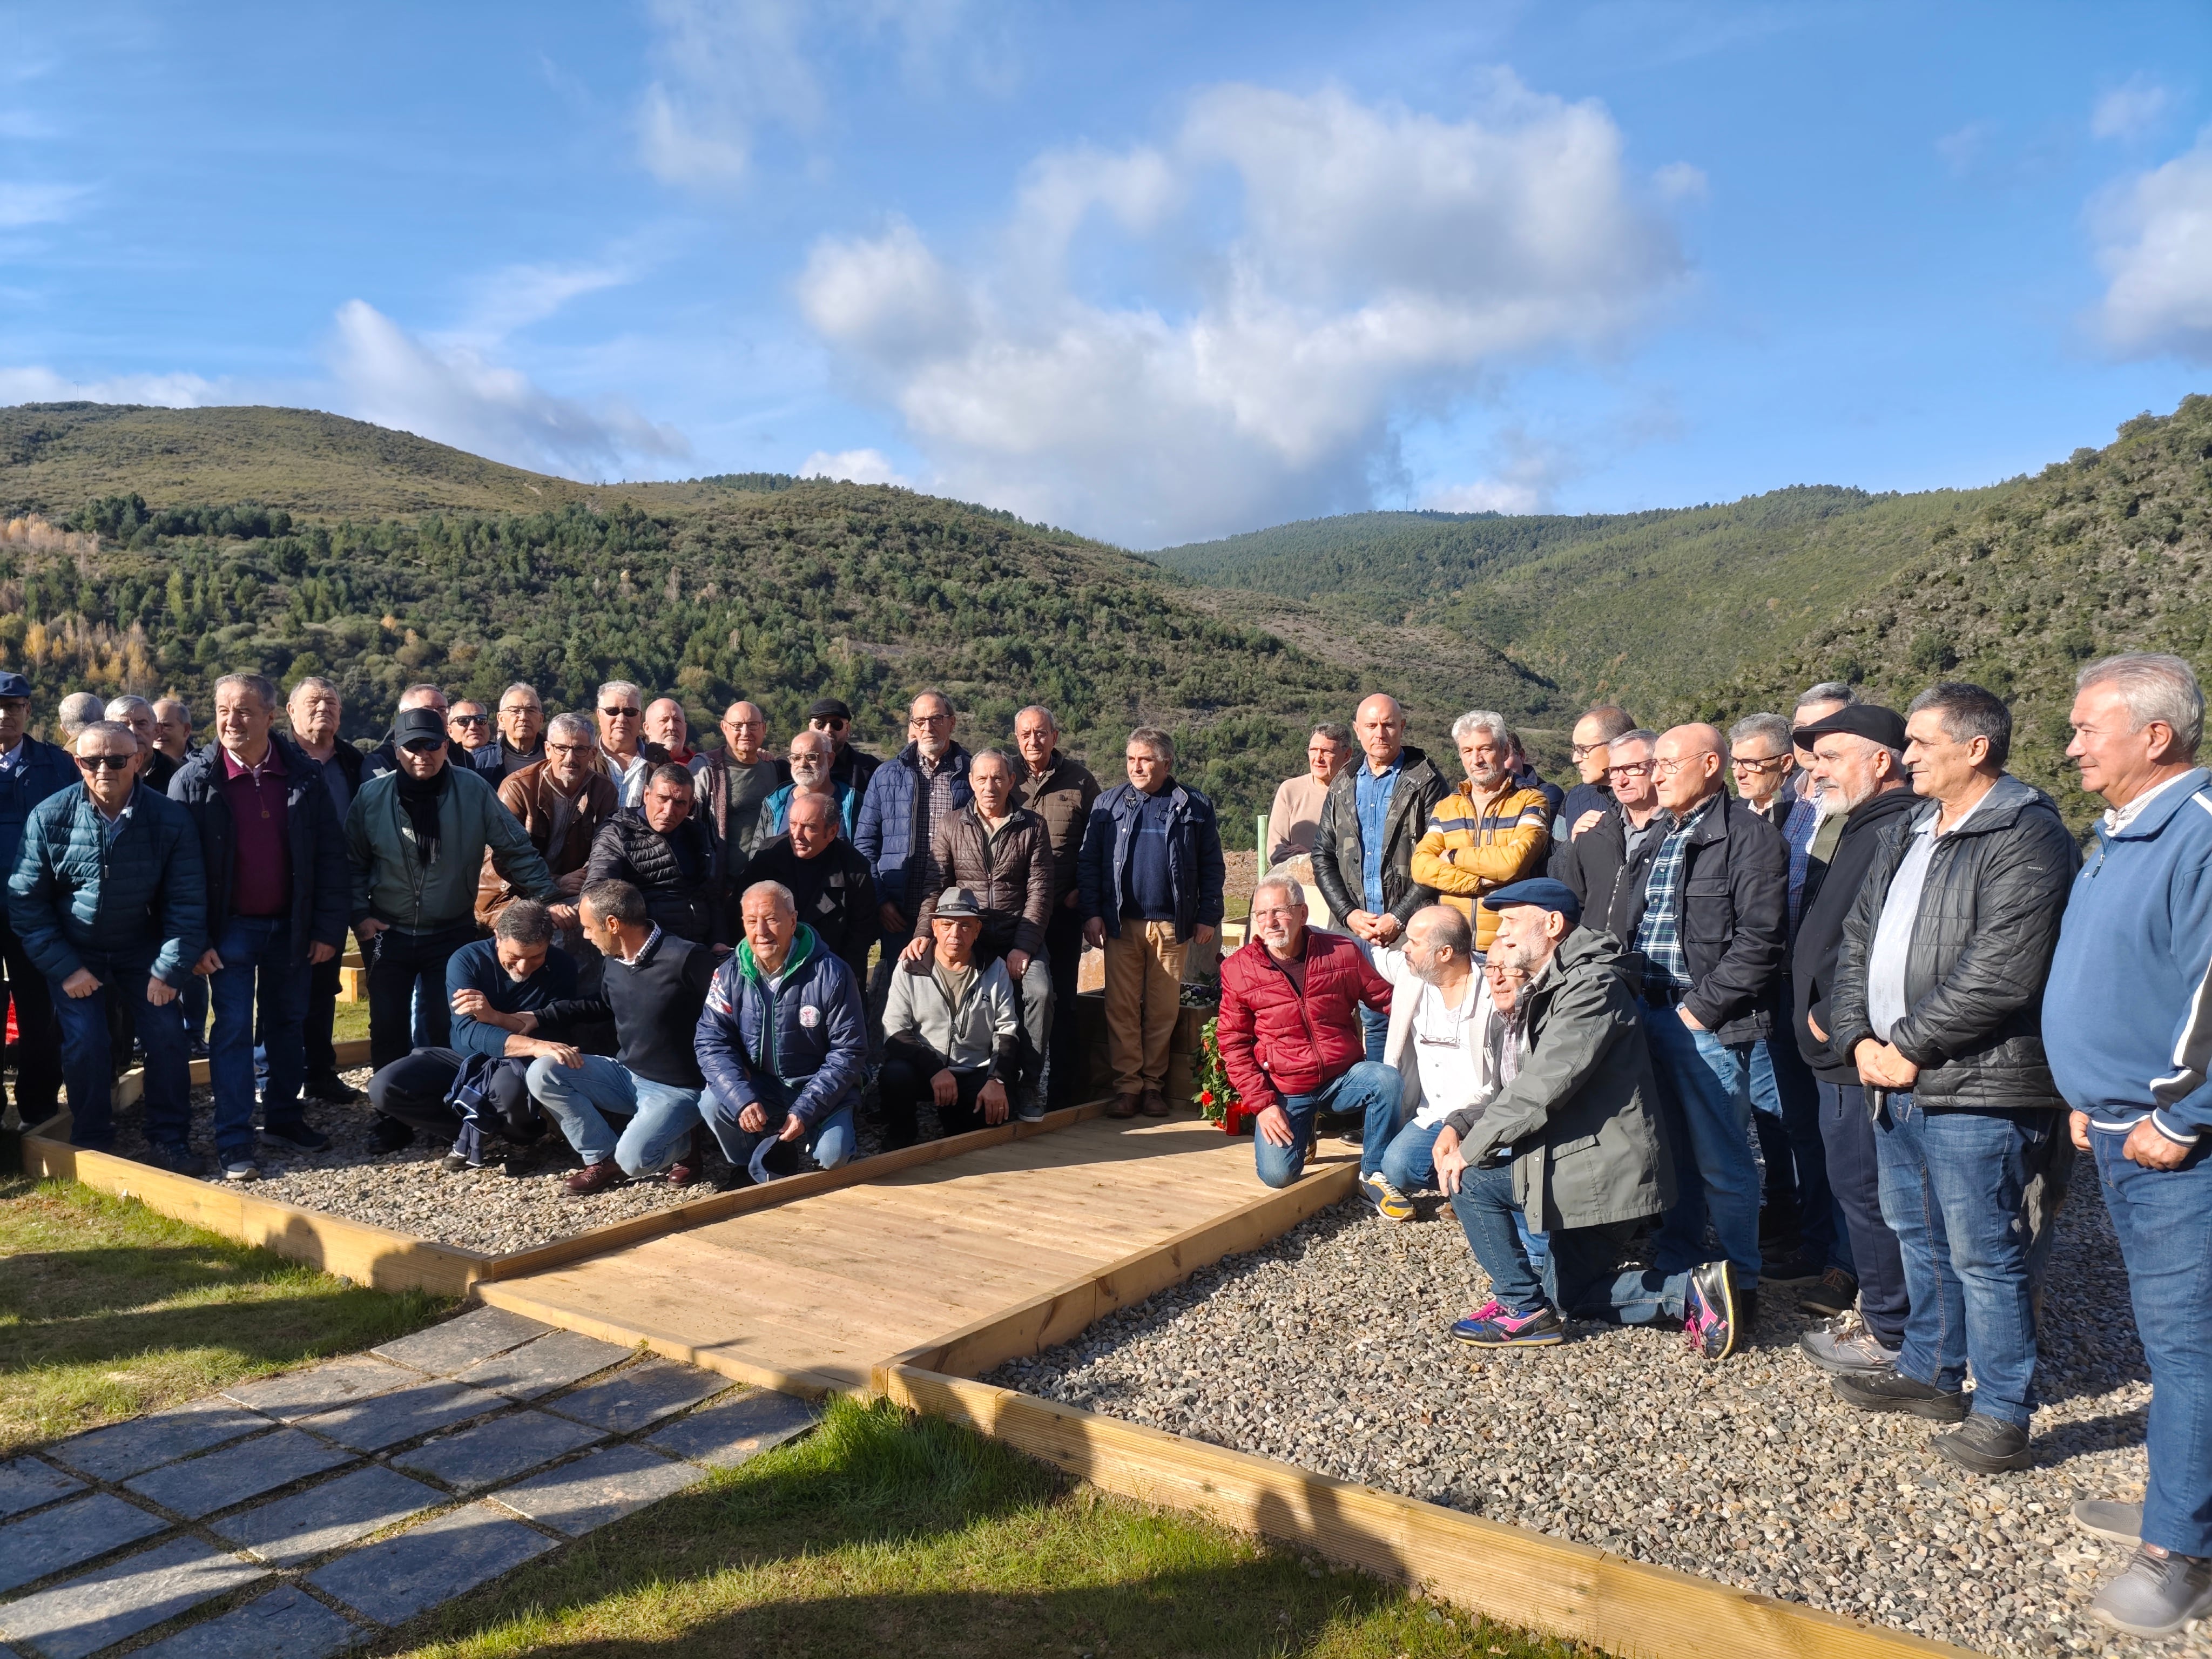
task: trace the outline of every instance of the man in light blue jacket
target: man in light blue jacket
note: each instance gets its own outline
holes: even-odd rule
[[[2154,1385],[2148,1425],[2148,1492],[2142,1508],[2095,1500],[2075,1505],[2076,1522],[2107,1537],[2140,1540],[2130,1565],[2094,1598],[2092,1617],[2132,1635],[2164,1636],[2212,1612],[2212,775],[2197,763],[2205,702],[2193,672],[2179,657],[2131,653],[2093,664],[2079,676],[2068,754],[2079,764],[2083,788],[2107,801],[2092,852],[2075,880],[2046,988],[2042,1022],[2051,1072],[2070,1109],[2074,1144],[2092,1152],[2130,1281],[2135,1320]]]

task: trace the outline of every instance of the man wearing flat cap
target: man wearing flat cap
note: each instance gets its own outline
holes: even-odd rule
[[[1433,1149],[1437,1177],[1491,1284],[1492,1299],[1452,1328],[1455,1337],[1480,1349],[1548,1346],[1564,1340],[1565,1316],[1638,1325],[1683,1320],[1690,1347],[1710,1361],[1726,1357],[1738,1340],[1738,1291],[1734,1265],[1724,1258],[1670,1273],[1619,1266],[1639,1224],[1663,1212],[1674,1199],[1674,1176],[1662,1130],[1656,1077],[1631,978],[1632,957],[1610,933],[1579,926],[1580,902],[1565,884],[1543,877],[1499,888],[1480,902],[1498,917],[1488,961],[1528,973],[1516,1000],[1516,1016],[1525,1020],[1526,1051],[1513,1078],[1489,1098],[1452,1113]],[[1530,1265],[1514,1220],[1517,1210],[1531,1232],[1548,1234],[1556,1302]]]
[[[977,951],[987,917],[975,891],[955,886],[935,896],[927,922],[933,949],[927,956],[903,959],[890,975],[884,1020],[884,1063],[878,1083],[887,1148],[912,1145],[918,1135],[918,1108],[924,1098],[933,1103],[945,1134],[958,1133],[1006,1121],[1021,1070],[1023,1030],[1014,988],[1002,956],[979,962]]]

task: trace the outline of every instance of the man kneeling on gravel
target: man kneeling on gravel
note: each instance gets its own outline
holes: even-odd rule
[[[1530,975],[1518,998],[1528,1046],[1516,1074],[1482,1106],[1454,1112],[1434,1145],[1435,1168],[1478,1260],[1492,1280],[1492,1299],[1452,1328],[1457,1338],[1484,1349],[1542,1346],[1564,1340],[1564,1315],[1633,1325],[1683,1318],[1690,1346],[1709,1360],[1726,1357],[1737,1340],[1734,1268],[1724,1260],[1672,1273],[1618,1267],[1638,1223],[1662,1212],[1674,1196],[1672,1165],[1662,1137],[1652,1063],[1628,978],[1629,955],[1610,934],[1577,926],[1581,905],[1564,883],[1536,878],[1499,889],[1480,902],[1499,916],[1488,960]],[[1514,1222],[1519,1211],[1530,1231],[1547,1234],[1556,1303],[1530,1266]]]

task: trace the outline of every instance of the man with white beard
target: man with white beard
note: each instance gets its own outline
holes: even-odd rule
[[[1894,710],[1851,702],[1793,731],[1792,740],[1813,757],[1807,773],[1821,821],[1816,837],[1831,840],[1832,854],[1808,869],[1792,960],[1792,1027],[1800,1052],[1815,1075],[1820,1095],[1820,1122],[1830,1188],[1843,1214],[1856,1279],[1832,1269],[1800,1302],[1802,1311],[1835,1317],[1828,1327],[1807,1334],[1802,1346],[1816,1364],[1834,1373],[1874,1373],[1890,1368],[1903,1344],[1908,1298],[1899,1246],[1881,1215],[1874,1127],[1856,1064],[1831,1048],[1828,1000],[1832,994],[1844,925],[1888,824],[1916,804],[1904,759],[1906,725]]]
[[[798,793],[817,793],[833,800],[839,825],[845,839],[853,840],[859,799],[850,785],[833,779],[834,750],[830,738],[810,729],[796,734],[789,744],[787,763],[792,781],[771,793],[762,804],[755,838],[756,844],[763,844],[787,831],[790,800]]]

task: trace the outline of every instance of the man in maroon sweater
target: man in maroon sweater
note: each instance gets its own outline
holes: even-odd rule
[[[1393,1067],[1365,1060],[1360,1007],[1388,1015],[1392,988],[1348,936],[1309,929],[1302,888],[1286,877],[1267,877],[1255,888],[1251,913],[1253,940],[1223,960],[1217,1039],[1225,1069],[1244,1106],[1255,1112],[1255,1154],[1259,1179],[1271,1187],[1286,1187],[1301,1176],[1319,1114],[1358,1115],[1363,1118],[1362,1191],[1396,1131],[1401,1080]]]

